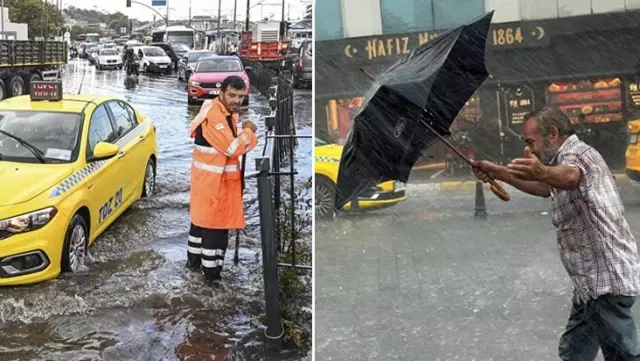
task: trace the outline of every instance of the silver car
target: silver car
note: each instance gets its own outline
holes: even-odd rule
[[[178,75],[178,80],[187,82],[192,73],[196,63],[199,59],[205,56],[216,55],[215,51],[207,50],[192,50],[187,53],[179,60],[177,69]]]
[[[294,88],[299,88],[303,86],[312,86],[313,62],[313,43],[309,40],[305,40],[299,48],[293,71],[293,84]]]

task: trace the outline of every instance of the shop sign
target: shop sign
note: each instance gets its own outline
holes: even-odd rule
[[[627,91],[630,103],[633,107],[640,108],[640,78],[636,78],[631,81],[627,83]]]
[[[345,61],[369,61],[395,58],[409,53],[414,49],[431,41],[447,31],[445,29],[392,36],[375,36],[350,39],[344,46],[343,53]],[[546,46],[550,43],[546,28],[541,23],[527,22],[514,25],[504,24],[497,24],[491,26],[487,40],[487,47],[496,49],[509,48],[520,48],[542,46]]]
[[[533,89],[528,86],[522,86],[520,87],[504,88],[503,90],[504,102],[506,110],[506,116],[509,125],[523,124],[524,120],[524,116],[530,112],[534,111],[535,107],[534,93]]]

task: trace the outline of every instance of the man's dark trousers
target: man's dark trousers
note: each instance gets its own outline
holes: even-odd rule
[[[635,301],[635,297],[627,296],[616,296],[606,295],[584,303],[579,302],[574,299],[566,330],[560,339],[559,350],[559,355],[562,361],[594,361],[600,347],[606,361],[640,361],[640,345],[638,340],[636,327],[632,316],[631,309]]]

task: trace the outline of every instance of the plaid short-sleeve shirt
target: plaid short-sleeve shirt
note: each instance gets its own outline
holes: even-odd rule
[[[557,242],[562,262],[574,285],[576,295],[584,302],[606,294],[633,296],[640,295],[640,260],[635,239],[625,218],[623,204],[614,178],[608,166],[599,152],[579,139],[576,135],[571,135],[562,145],[553,159],[552,165],[577,167],[581,173],[579,188],[575,190],[552,189],[552,221],[557,231]]]

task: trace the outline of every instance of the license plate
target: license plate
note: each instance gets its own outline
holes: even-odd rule
[[[167,68],[167,65],[160,65],[159,68]]]
[[[629,144],[636,144],[638,140],[638,134],[631,134],[629,140]]]
[[[212,90],[208,93],[211,95],[217,95],[219,92],[219,90]]]

